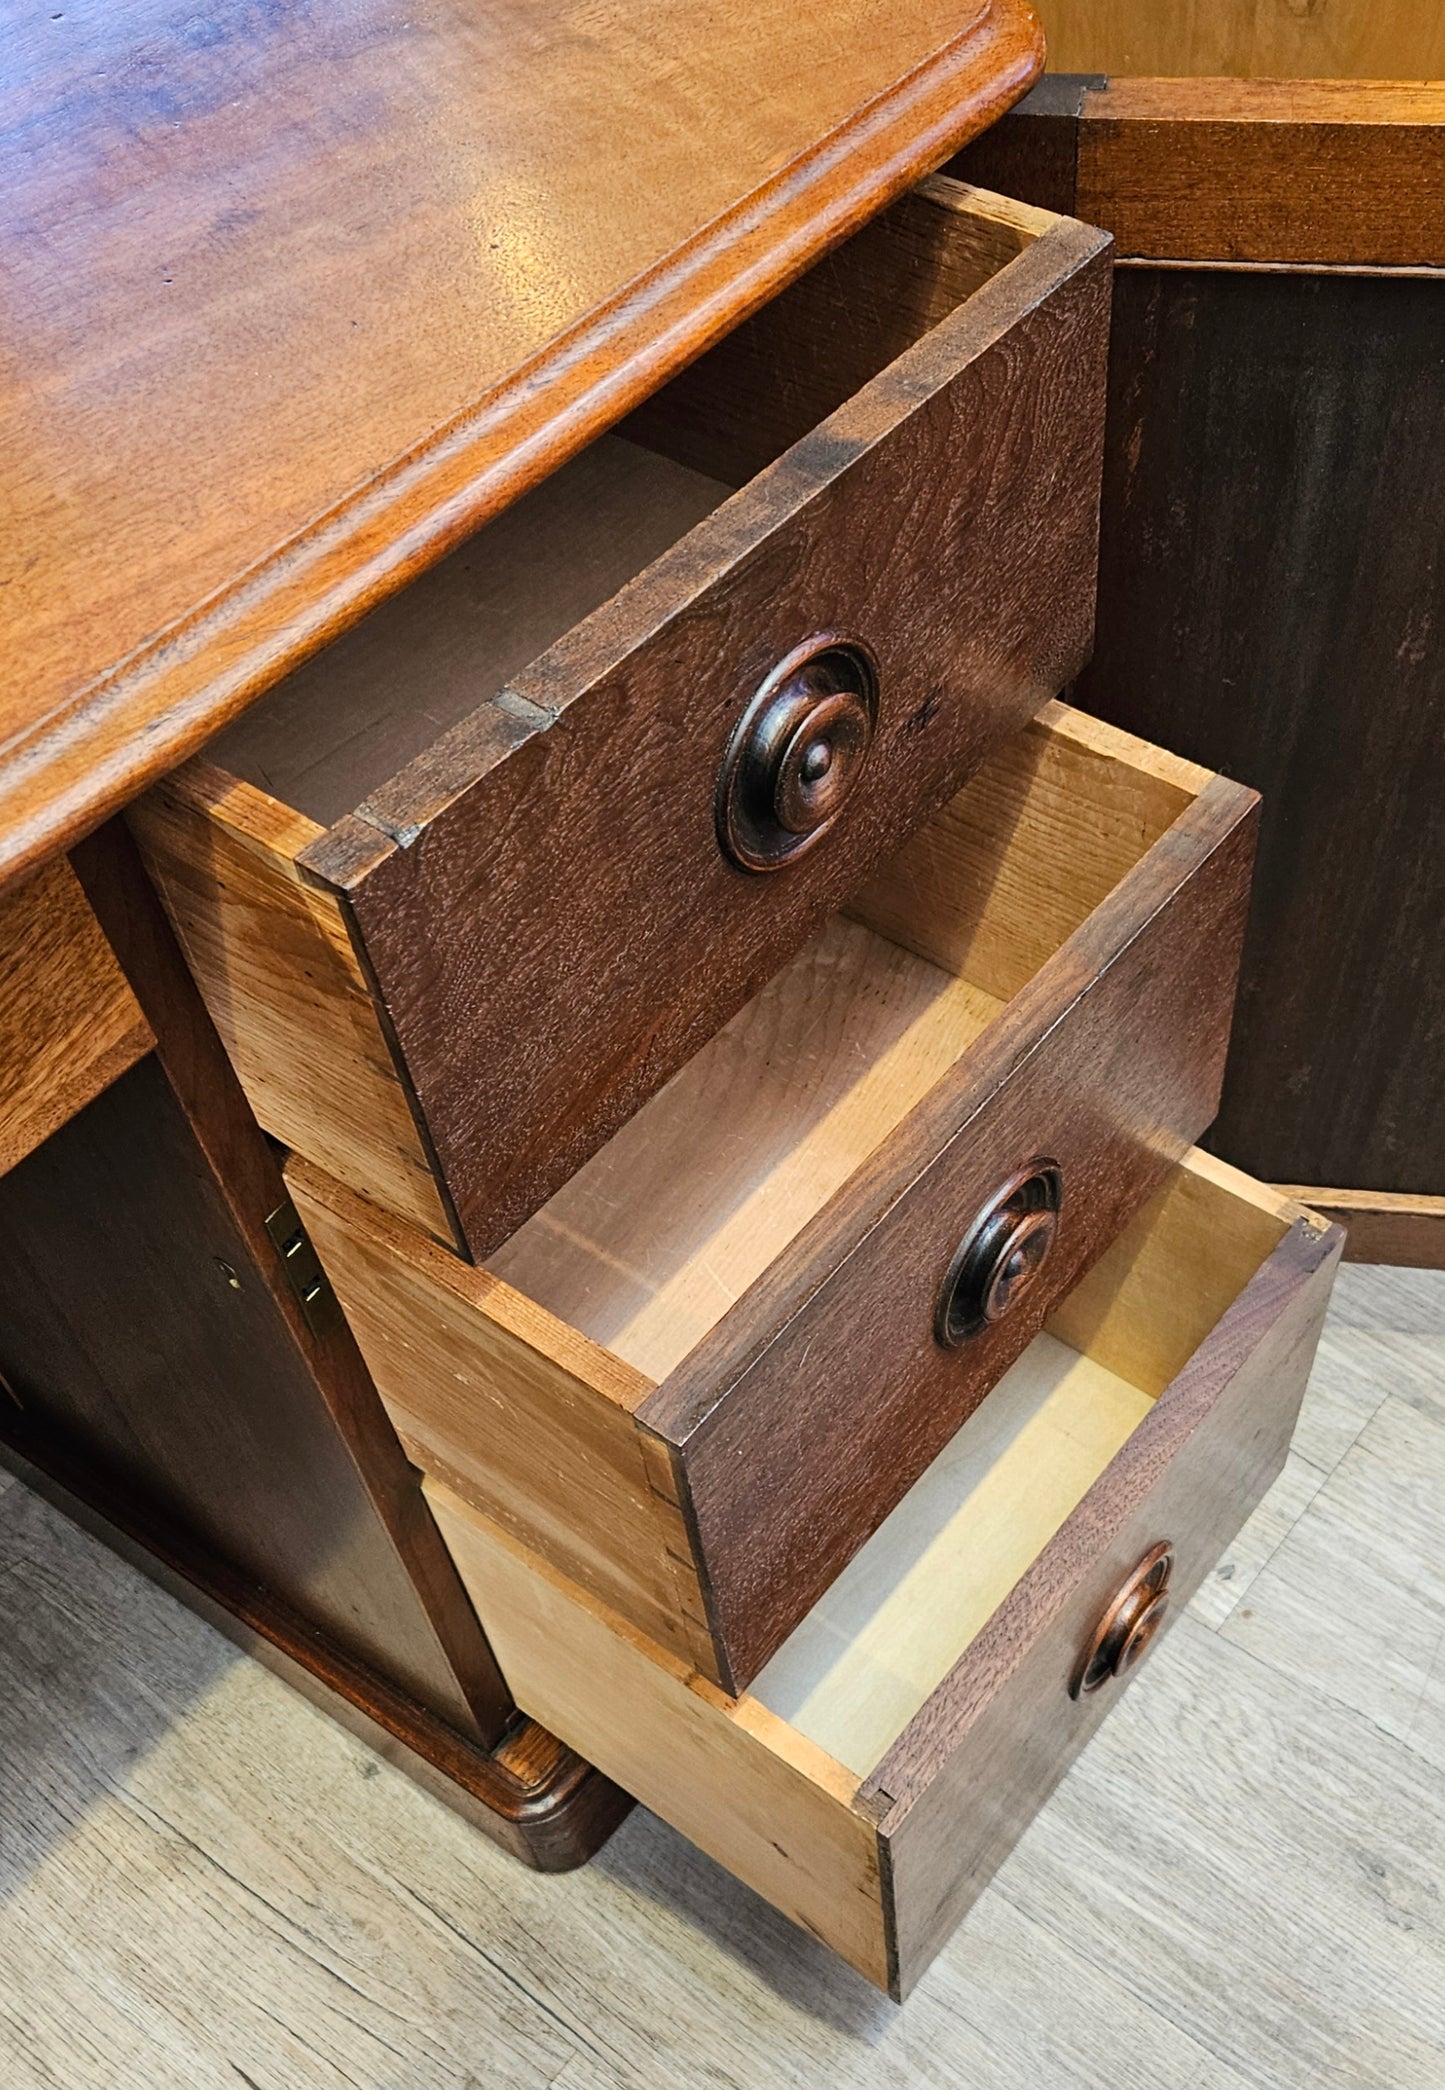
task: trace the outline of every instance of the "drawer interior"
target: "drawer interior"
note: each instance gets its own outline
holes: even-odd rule
[[[491,1273],[653,1380],[665,1378],[962,1056],[1003,1008],[1192,802],[1209,774],[1055,704],[880,870],[846,915],[836,917],[486,1263]]]
[[[874,1769],[1119,1451],[1228,1306],[1278,1246],[1299,1214],[1289,1202],[1201,1155],[1184,1167],[1117,1245],[1051,1316],[1048,1325],[869,1540],[754,1681],[752,1697],[861,1779]]]
[[[1162,1516],[1181,1547],[1174,1583],[1184,1603],[1280,1462],[1327,1293],[1333,1249],[1300,1208],[1207,1155],[1193,1153],[1061,1306],[984,1406],[975,1412],[741,1697],[729,1698],[435,1481],[427,1489],[519,1703],[875,1979],[906,1985],[911,1975],[859,1911],[881,1902],[881,1930],[929,1931],[929,1915],[889,1906],[904,1874],[879,1864],[877,1830],[922,1763],[942,1773],[1043,1624],[1018,1593],[1033,1563],[1054,1547],[1045,1682],[1027,1685],[1029,1733],[1006,1744],[1008,1779],[1044,1780],[1036,1805],[1097,1719],[1100,1700],[1070,1701],[1066,1677],[1110,1581]],[[947,1864],[977,1889],[1030,1812],[1010,1802],[999,1830],[977,1765],[960,1773],[974,1816],[946,1824]],[[1135,1462],[1115,1504],[1071,1542],[1064,1527],[1095,1483],[1127,1470],[1119,1455],[1167,1397],[1177,1412],[1193,1402],[1194,1420],[1169,1425],[1171,1451]],[[1263,1298],[1247,1340],[1216,1335],[1217,1325],[1246,1293]],[[1192,1538],[1179,1504],[1153,1500],[1163,1468],[1199,1512]],[[1204,1419],[1212,1405],[1232,1411],[1206,1456]],[[990,1762],[986,1720],[974,1747]],[[1301,1241],[1300,1272],[1282,1267]]]
[[[277,687],[210,743],[209,760],[325,828],[337,821],[455,725],[498,694],[515,674],[607,601],[704,518],[1002,270],[1057,219],[938,176],[901,199],[630,417],[619,432],[604,436]]]

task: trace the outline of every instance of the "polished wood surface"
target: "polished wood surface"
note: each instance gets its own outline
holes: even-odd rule
[[[1302,265],[1435,266],[1445,263],[1445,83],[1178,79],[1114,79],[1086,93],[1078,141],[1078,213],[1114,232],[1121,257]]]
[[[172,0],[83,0],[69,8],[5,0],[0,251],[7,274],[0,405],[7,632],[0,697],[0,872],[34,863],[186,754],[277,677],[558,463],[1008,105],[1038,70],[1042,38],[1027,0],[901,0],[887,11],[845,0],[822,17],[782,0],[701,12],[686,1],[580,11],[557,0],[347,0],[319,11],[245,7],[203,21]]]
[[[1273,79],[1337,79],[1369,82],[1445,80],[1445,26],[1438,9],[1415,0],[1177,0],[1170,6],[1155,0],[1039,0],[1052,68],[1057,71],[1182,77],[1216,75]]]
[[[148,1051],[153,1043],[151,1030],[67,862],[58,859],[0,898],[0,1173],[14,1166]]]
[[[745,1683],[1034,1334],[1045,1313],[1139,1206],[1217,1106],[1252,843],[1252,794],[1055,705],[986,767],[855,899],[854,918],[833,921],[480,1270],[471,1270],[297,1160],[288,1175],[390,1410],[416,1462],[721,1684]],[[958,1243],[1007,1177],[1043,1152],[1063,1169],[1065,1192],[1055,1247],[1028,1297],[956,1351],[933,1341],[934,1307]]]
[[[997,1425],[983,1408],[848,1571],[857,1587],[835,1591],[744,1697],[722,1695],[507,1533],[432,1482],[427,1489],[520,1702],[564,1737],[582,1737],[609,1774],[879,1985],[905,1995],[1122,1689],[1072,1702],[1068,1684],[1107,1598],[1154,1540],[1175,1537],[1178,1603],[1187,1602],[1282,1463],[1324,1315],[1341,1236],[1267,1189],[1200,1155],[1189,1159],[1067,1303],[1000,1395],[1010,1417]],[[1220,1292],[1230,1299],[1218,1327],[1210,1322]],[[1047,1464],[1029,1491],[1030,1458]],[[875,1658],[888,1674],[867,1682]]]

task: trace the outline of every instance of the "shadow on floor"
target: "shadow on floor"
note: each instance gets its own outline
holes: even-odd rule
[[[18,1481],[0,1474],[0,1899],[7,1898],[88,1813],[124,1786],[130,1767],[158,1746],[244,1655]]]

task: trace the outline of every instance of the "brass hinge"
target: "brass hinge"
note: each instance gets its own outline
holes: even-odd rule
[[[288,1285],[298,1303],[310,1332],[321,1338],[342,1324],[339,1303],[293,1202],[287,1199],[266,1218],[265,1229],[281,1261]]]

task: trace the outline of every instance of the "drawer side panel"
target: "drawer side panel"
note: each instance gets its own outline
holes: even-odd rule
[[[687,1536],[663,1466],[651,1464],[630,1410],[649,1383],[485,1273],[477,1271],[344,1191],[314,1168],[293,1158],[286,1178],[402,1443],[415,1465],[558,1561],[581,1585],[627,1613],[654,1639],[689,1660],[707,1657],[709,1642]]]
[[[198,760],[132,805],[126,817],[258,1122],[276,1138],[443,1240],[455,1238],[386,1037],[335,898],[302,878],[295,857],[317,831],[314,824],[255,789]]]
[[[888,1979],[875,1830],[850,1804],[857,1781],[750,1700],[734,1706],[654,1649],[649,1651],[618,1617],[599,1610],[491,1524],[432,1482],[426,1492],[519,1705],[633,1795],[881,1988]]]

